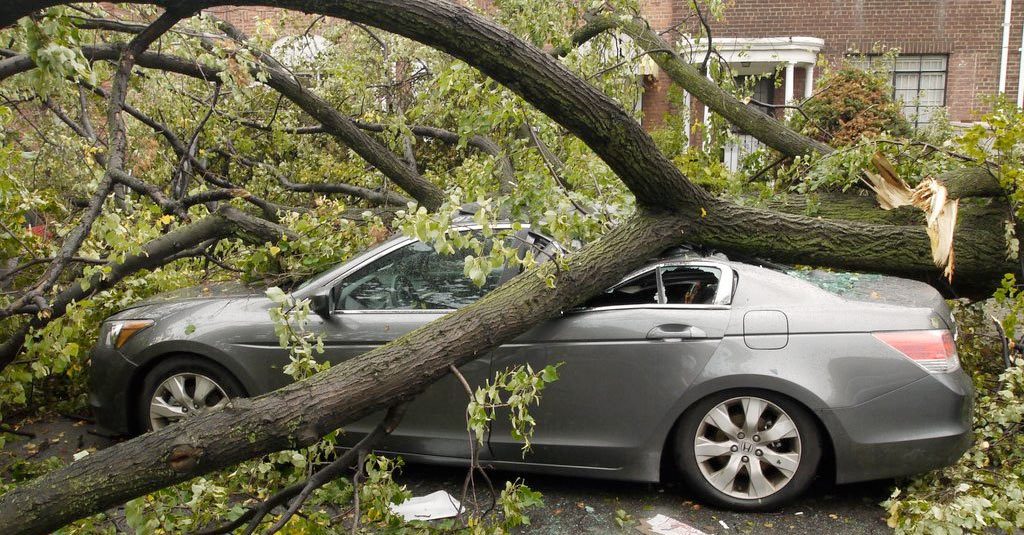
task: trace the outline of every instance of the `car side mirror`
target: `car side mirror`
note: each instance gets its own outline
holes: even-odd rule
[[[331,317],[334,308],[330,292],[326,293],[313,295],[310,302],[310,309],[318,315],[326,319]]]

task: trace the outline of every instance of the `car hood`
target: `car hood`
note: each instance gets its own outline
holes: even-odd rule
[[[122,311],[158,305],[164,305],[202,301],[230,299],[249,297],[261,297],[265,295],[266,285],[246,284],[239,281],[226,281],[189,287],[159,294],[136,302],[122,310]]]

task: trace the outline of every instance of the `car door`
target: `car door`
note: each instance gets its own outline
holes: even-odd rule
[[[503,276],[501,270],[490,273],[483,287],[477,287],[463,273],[464,252],[448,255],[440,255],[430,246],[415,240],[401,240],[398,244],[352,270],[330,288],[337,307],[329,320],[321,321],[326,359],[335,364],[387,343],[456,309],[474,302],[496,286]],[[451,457],[469,457],[465,412],[469,397],[455,376],[447,375],[429,387],[411,403],[400,425],[384,442],[382,449],[395,452]],[[462,365],[459,369],[471,384],[482,384],[487,378],[490,364],[486,356]],[[342,441],[354,443],[363,434],[368,432],[382,419],[383,413],[377,413],[347,427],[348,435]]]
[[[581,307],[544,323],[529,333],[545,350],[528,355],[496,355],[492,365],[495,370],[529,364],[536,370],[560,362],[559,380],[545,388],[540,405],[529,409],[537,422],[531,451],[523,455],[520,443],[511,438],[507,413],[500,414],[494,424],[489,443],[495,461],[590,467],[596,470],[618,469],[624,465],[659,461],[636,457],[650,454],[656,431],[664,426],[684,391],[717,348],[729,322],[733,272],[726,266],[705,262],[663,263],[643,269]]]

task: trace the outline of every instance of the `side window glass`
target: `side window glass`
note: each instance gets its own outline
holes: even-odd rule
[[[349,275],[332,290],[338,308],[345,310],[423,310],[455,309],[472,303],[496,287],[502,275],[502,269],[491,272],[483,286],[478,287],[464,275],[464,258],[469,252],[459,251],[452,255],[440,255],[429,245],[419,242],[415,242],[374,261]]]
[[[658,303],[658,289],[656,275],[653,270],[603,293],[587,302],[584,306],[588,308],[628,305],[650,305]]]
[[[714,304],[722,274],[720,269],[712,267],[696,266],[669,266],[658,269],[662,281],[663,295],[662,302],[668,304]]]

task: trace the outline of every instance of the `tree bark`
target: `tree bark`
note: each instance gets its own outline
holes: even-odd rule
[[[722,203],[713,211],[717,216],[701,219],[687,238],[725,252],[799,264],[829,266],[860,271],[879,272],[927,279],[939,273],[932,259],[930,242],[924,225],[908,226],[880,225],[860,222],[807,217]],[[958,227],[956,245],[956,282],[971,295],[990,293],[1004,274],[1016,270],[1015,264],[1008,259],[1002,226],[975,228]],[[991,211],[979,209],[979,215],[988,212],[991,221]]]
[[[836,193],[829,192],[804,195],[796,194],[784,194],[764,202],[763,207],[773,211],[817,218],[853,221],[878,225],[909,226],[924,226],[926,222],[925,212],[915,207],[905,206],[889,210],[882,210],[873,196],[853,193]],[[1007,218],[1007,207],[1001,199],[967,197],[960,200],[958,215],[958,227],[962,229],[983,230],[1002,235]],[[758,205],[759,201],[751,198],[750,204]],[[957,245],[971,245],[958,242]]]

